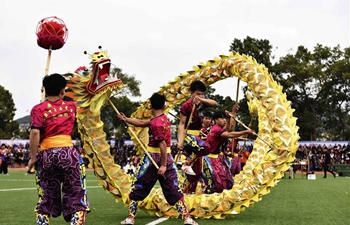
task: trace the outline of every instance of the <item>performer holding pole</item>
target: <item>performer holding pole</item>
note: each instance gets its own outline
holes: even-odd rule
[[[249,129],[242,131],[237,132],[235,131],[228,131],[227,114],[221,111],[216,111],[213,116],[213,119],[215,123],[212,127],[210,132],[206,140],[209,144],[210,148],[210,154],[204,157],[203,164],[203,177],[205,184],[206,188],[204,192],[209,194],[214,192],[221,193],[225,189],[231,189],[234,183],[232,175],[227,165],[220,156],[222,149],[226,144],[228,138],[236,138],[246,134],[251,134],[253,131]]]
[[[28,166],[29,171],[36,165],[36,179],[39,197],[36,209],[36,225],[50,225],[50,216],[57,217],[63,214],[65,220],[72,225],[84,225],[86,213],[90,211],[87,193],[85,167],[82,159],[78,151],[74,148],[71,137],[74,126],[76,107],[73,101],[67,101],[63,100],[65,94],[66,80],[61,74],[53,74],[43,79],[43,85],[48,99],[33,107],[31,112],[30,151],[31,157]],[[40,152],[37,151],[40,144]]]
[[[66,41],[68,36],[68,29],[62,20],[54,16],[43,19],[38,23],[36,31],[37,37],[37,44],[41,47],[48,50],[48,54],[45,71],[45,75],[42,85],[42,92],[41,103],[33,107],[31,111],[30,152],[31,159],[28,164],[28,172],[35,168],[36,172],[36,180],[38,192],[38,203],[35,209],[36,215],[36,223],[42,225],[50,225],[50,216],[57,217],[62,213],[66,222],[70,221],[72,225],[84,225],[86,213],[90,211],[87,196],[85,167],[79,153],[75,149],[72,144],[71,135],[73,131],[76,107],[74,103],[62,100],[65,94],[66,80],[61,74],[53,74],[48,77],[51,58],[51,51],[62,48]]]
[[[155,161],[154,160],[149,153],[146,148],[141,141],[134,132],[131,127],[129,127],[126,121],[127,118],[126,118],[124,114],[121,114],[110,99],[108,99],[109,103],[117,114],[118,118],[120,118],[123,122],[126,127],[128,127],[128,129],[130,132],[135,138],[139,144],[142,148],[145,153],[149,158],[157,169],[159,169],[159,167]],[[121,119],[124,118],[126,119]],[[133,124],[132,122],[131,124]]]
[[[188,123],[187,123],[185,131],[184,132],[186,136],[190,123],[191,125],[192,121],[193,114],[196,108],[196,106],[197,105],[193,104],[191,112],[189,118]],[[182,150],[179,150],[175,158],[175,164],[177,163],[179,158],[181,158]]]
[[[143,157],[141,162],[139,164],[139,169],[136,175],[137,179],[134,184],[129,196],[130,200],[128,213],[129,215],[125,220],[121,221],[121,224],[134,224],[138,205],[138,201],[142,201],[146,198],[157,181],[159,181],[164,195],[167,201],[171,205],[175,205],[177,210],[184,220],[184,224],[197,225],[197,223],[191,218],[182,193],[178,186],[177,174],[177,170],[172,157],[170,147],[171,143],[170,122],[169,118],[165,115],[163,111],[165,107],[165,96],[155,92],[150,99],[153,115],[153,119],[147,120],[132,119],[127,117],[122,113],[118,114],[119,119],[138,127],[149,127],[150,135],[147,151],[151,153],[154,161],[150,162],[151,156]],[[159,169],[155,166],[159,164]]]
[[[199,137],[200,131],[202,127],[202,118],[199,112],[208,107],[213,107],[217,106],[217,102],[214,100],[205,98],[204,94],[206,90],[206,87],[203,82],[197,80],[192,82],[190,86],[191,96],[188,100],[181,105],[180,110],[180,122],[178,128],[178,148],[180,152],[184,150],[188,158],[186,162],[182,166],[182,170],[187,174],[186,186],[195,188],[202,170],[201,165],[198,160],[199,156],[201,156],[209,154],[210,148],[206,142]],[[187,191],[191,192],[194,190],[189,190]]]

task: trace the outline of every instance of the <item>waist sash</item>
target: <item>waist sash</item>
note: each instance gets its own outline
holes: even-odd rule
[[[71,136],[67,135],[58,135],[50,137],[44,139],[40,144],[40,149],[41,151],[52,148],[66,147],[70,147],[73,146]]]
[[[200,132],[200,130],[187,130],[187,133],[195,136],[199,136]]]
[[[160,148],[158,147],[153,147],[147,146],[147,151],[153,153],[161,153]],[[171,151],[170,147],[167,147],[166,149],[167,153],[171,153]]]

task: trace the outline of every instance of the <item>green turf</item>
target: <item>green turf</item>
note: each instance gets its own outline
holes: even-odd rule
[[[317,180],[311,180],[301,179],[298,173],[295,180],[287,179],[283,179],[277,186],[272,189],[271,193],[263,197],[262,201],[255,203],[253,207],[248,208],[243,212],[233,218],[228,218],[218,221],[211,219],[197,219],[200,225],[210,225],[216,223],[226,225],[230,224],[241,225],[293,225],[297,224],[346,225],[350,224],[350,179],[345,177],[338,177],[334,179],[330,174],[327,179],[322,179],[322,175],[317,175]],[[10,171],[10,176],[5,176],[0,173],[0,190],[1,208],[0,225],[20,225],[35,224],[34,213],[33,209],[37,199],[36,190],[31,188],[35,188],[34,176],[24,176],[25,171]],[[98,187],[98,182],[92,172],[88,172],[88,192],[91,208],[91,213],[87,215],[86,225],[111,225],[119,224],[127,215],[127,208],[120,203],[116,203],[111,194],[105,192],[102,187]],[[151,222],[159,218],[144,213],[140,210],[136,219],[136,225],[143,225]],[[170,219],[159,224],[163,225],[171,225],[184,224],[180,219]],[[65,222],[62,217],[51,219],[51,225],[70,224]],[[18,189],[29,188],[26,190],[20,190],[4,191],[4,189]]]

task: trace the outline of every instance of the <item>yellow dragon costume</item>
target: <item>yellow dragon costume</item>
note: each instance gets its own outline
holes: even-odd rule
[[[185,74],[181,74],[167,84],[161,87],[157,92],[166,95],[167,112],[172,109],[174,105],[180,104],[186,100],[190,94],[189,86],[191,82],[198,79],[208,86],[220,80],[235,76],[247,83],[249,89],[255,97],[249,100],[250,111],[257,111],[259,123],[259,137],[265,140],[256,139],[252,152],[243,170],[234,177],[235,183],[231,190],[225,190],[221,193],[184,195],[191,215],[198,218],[212,218],[221,219],[228,215],[238,214],[246,208],[261,200],[262,196],[268,194],[272,188],[277,184],[295,157],[295,153],[297,149],[299,136],[297,132],[296,119],[291,108],[291,102],[287,101],[286,96],[282,91],[282,87],[275,81],[264,66],[258,64],[253,58],[231,52],[228,56],[222,55],[205,63],[201,63]],[[114,163],[113,158],[110,154],[110,148],[106,140],[106,135],[103,131],[103,123],[100,119],[100,111],[102,106],[107,103],[113,91],[117,91],[124,86],[120,80],[109,77],[110,61],[105,50],[90,55],[92,65],[88,68],[80,68],[74,73],[66,73],[69,77],[66,94],[74,100],[79,108],[77,114],[78,128],[87,154],[91,162],[91,166],[99,179],[105,190],[109,191],[116,199],[126,204],[129,200],[128,195],[131,189],[132,182],[129,175],[125,174],[120,166]],[[146,212],[157,216],[178,217],[178,211],[167,203],[160,188],[153,188],[149,196],[139,203],[139,207]],[[140,119],[150,119],[152,115],[148,98],[130,117]],[[148,128],[141,128],[131,127],[145,146],[148,142]],[[137,148],[142,149],[132,137]],[[265,143],[274,143],[273,148]]]

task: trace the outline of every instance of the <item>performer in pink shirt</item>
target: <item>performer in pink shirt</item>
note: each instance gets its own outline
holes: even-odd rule
[[[33,107],[31,112],[30,151],[31,158],[28,164],[29,171],[36,165],[36,176],[39,199],[36,209],[36,219],[38,225],[48,225],[50,222],[50,216],[57,217],[62,213],[66,222],[71,221],[71,225],[83,225],[85,222],[85,214],[90,211],[87,196],[85,167],[82,159],[79,153],[73,146],[71,137],[74,125],[76,109],[74,102],[62,100],[65,94],[66,80],[61,74],[53,74],[43,79],[43,85],[47,96],[47,100]],[[40,152],[37,151],[40,144]]]
[[[230,126],[230,123],[227,123],[227,117],[225,112],[218,111],[214,113],[213,118],[215,122],[211,129],[206,141],[209,145],[211,150],[209,155],[204,156],[203,169],[203,177],[205,181],[206,187],[205,193],[212,193],[216,192],[219,193],[226,189],[231,189],[233,185],[233,178],[230,169],[226,163],[223,163],[223,160],[219,157],[223,150],[227,148],[227,138],[236,138],[243,135],[248,134],[253,134],[254,130],[247,130],[238,132],[232,131],[231,132],[227,131]]]
[[[202,163],[203,155],[199,155],[193,154],[189,156],[189,160],[185,162],[188,165],[192,165],[192,167],[194,174],[185,174],[187,175],[185,181],[184,180],[182,191],[187,194],[190,193],[195,193],[196,191],[197,185],[199,181],[202,181]],[[200,139],[197,138],[197,140],[204,140],[199,142],[205,142],[205,141],[208,135],[213,124],[212,121],[212,112],[205,110],[207,111],[203,112],[202,127],[200,130],[199,137]],[[208,149],[208,150],[203,150],[199,153],[204,154],[209,154],[209,150],[210,150],[209,145],[206,145]],[[190,148],[190,150],[192,149],[194,148]]]
[[[182,170],[186,173],[187,181],[183,190],[186,194],[190,191],[193,192],[198,182],[198,177],[201,175],[196,173],[192,168],[193,165],[196,171],[200,173],[201,169],[198,164],[194,163],[199,161],[196,159],[200,156],[203,156],[209,154],[210,149],[206,142],[200,139],[200,131],[202,127],[202,118],[199,112],[208,107],[213,107],[217,106],[217,102],[214,100],[205,98],[204,94],[206,90],[206,87],[203,82],[197,80],[192,82],[190,86],[191,96],[188,100],[181,105],[180,110],[180,120],[178,128],[178,147],[179,151],[184,151],[188,159],[182,166]],[[185,128],[188,128],[185,134]]]
[[[170,148],[171,144],[170,121],[168,117],[163,112],[165,105],[165,98],[162,94],[155,93],[150,98],[152,110],[154,118],[150,120],[141,120],[128,118],[123,114],[118,115],[118,118],[135,126],[142,127],[149,127],[149,143],[147,149],[153,159],[158,164],[159,168],[158,170],[147,155],[144,156],[139,164],[139,168],[136,175],[136,180],[129,196],[130,200],[129,209],[129,216],[120,223],[134,225],[138,202],[146,198],[157,181],[159,181],[164,195],[167,201],[171,205],[175,205],[179,213],[184,220],[184,224],[191,225],[198,225],[190,216],[186,205],[184,201],[184,196],[178,186],[177,169],[172,156]]]

